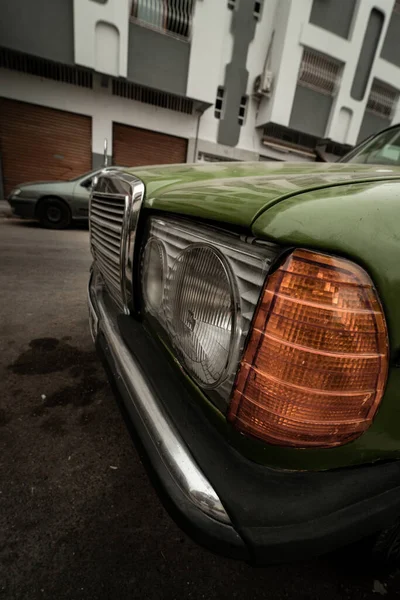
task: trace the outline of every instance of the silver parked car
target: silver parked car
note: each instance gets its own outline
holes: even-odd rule
[[[14,214],[23,218],[38,219],[44,228],[63,229],[69,226],[72,220],[88,221],[89,198],[93,179],[101,171],[97,169],[86,173],[68,181],[52,181],[25,183],[12,190],[7,199],[12,208]]]

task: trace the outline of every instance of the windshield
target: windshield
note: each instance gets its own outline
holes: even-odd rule
[[[94,170],[91,170],[87,172],[82,174],[77,177],[71,179],[68,181],[77,181],[83,178],[96,175],[99,171],[98,170],[92,171]]]
[[[362,164],[380,164],[394,166],[400,166],[400,128],[392,128],[383,132],[368,139],[345,156],[338,162],[348,162]]]

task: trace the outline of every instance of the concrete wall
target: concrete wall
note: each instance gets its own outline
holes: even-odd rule
[[[239,108],[241,103],[241,99],[246,95],[248,79],[247,58],[249,46],[254,37],[256,28],[258,23],[254,16],[254,7],[252,3],[248,2],[239,2],[232,14],[230,31],[231,31],[233,38],[232,54],[229,62],[225,68],[224,79],[223,85],[226,91],[223,104],[223,109],[218,129],[217,139],[218,143],[228,145],[232,147],[236,146],[239,140],[241,126],[239,123]]]
[[[0,45],[14,50],[66,64],[74,64],[73,0],[37,0],[29,2],[25,0],[13,0],[7,3],[7,7],[2,7],[0,18]]]
[[[300,41],[301,32],[308,22],[312,6],[312,0],[280,0],[276,5],[274,16],[274,34],[271,55],[270,68],[274,76],[272,93],[270,98],[261,99],[256,122],[259,127],[271,121],[288,127],[289,125],[293,102],[295,95],[299,70],[303,52],[303,47]]]
[[[131,0],[109,0],[105,3],[101,3],[91,0],[73,0],[74,16],[74,47],[76,64],[84,66],[109,75],[126,77],[127,73],[128,41],[129,17],[131,4]]]
[[[232,12],[228,10],[226,1],[216,2],[212,0],[198,0],[195,4],[189,62],[189,66],[187,86],[187,96],[211,103],[211,107],[201,116],[199,130],[199,140],[203,140],[208,149],[204,151],[210,152],[208,144],[216,144],[219,122],[214,115],[214,105],[218,86],[223,85],[226,65],[229,61],[232,54],[233,42],[233,37],[230,30]],[[219,151],[224,146],[219,145]],[[218,154],[218,148],[214,153]]]
[[[267,152],[261,141],[262,135],[262,130],[255,127],[259,108],[259,101],[252,96],[254,81],[258,75],[262,73],[264,68],[269,47],[271,42],[271,36],[275,26],[275,14],[277,5],[280,0],[264,0],[264,4],[260,20],[256,27],[253,39],[251,41],[248,49],[246,67],[248,73],[247,90],[248,100],[246,121],[240,129],[240,136],[238,144],[238,148],[244,149],[248,152],[263,154]]]
[[[128,79],[140,84],[179,95],[186,95],[189,65],[190,43],[131,22],[129,26],[128,59],[128,68],[127,75]]]
[[[206,102],[214,103],[218,86],[223,84],[225,66],[229,61],[232,53],[233,39],[230,29],[231,19],[231,11],[228,10],[226,1],[204,0],[196,0],[194,11],[187,86],[187,96]]]

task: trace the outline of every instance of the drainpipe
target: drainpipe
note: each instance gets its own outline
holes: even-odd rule
[[[196,129],[196,135],[194,147],[194,151],[193,162],[197,162],[198,142],[199,133],[200,123],[201,118],[205,111],[208,106],[201,105],[196,111],[198,114],[197,124]]]

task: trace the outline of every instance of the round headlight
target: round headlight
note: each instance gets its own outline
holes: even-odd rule
[[[212,388],[222,382],[227,374],[235,346],[236,336],[237,305],[235,291],[236,287],[228,265],[222,254],[204,243],[190,246],[178,256],[170,273],[167,284],[165,303],[166,316],[175,344],[182,356],[185,364],[193,377],[204,387]]]
[[[148,241],[145,247],[143,261],[143,291],[145,300],[146,308],[153,312],[158,312],[161,306],[163,297],[166,265],[166,258],[164,246],[158,239],[151,237]]]

